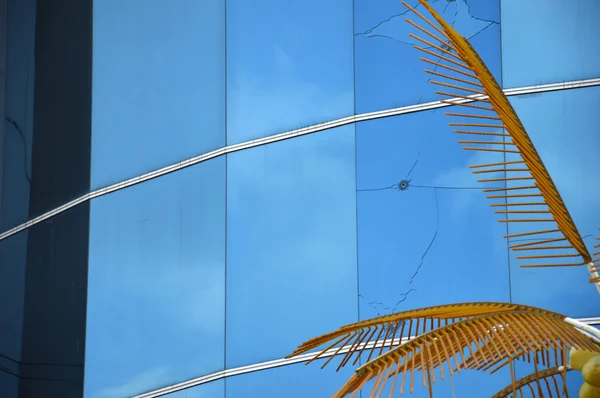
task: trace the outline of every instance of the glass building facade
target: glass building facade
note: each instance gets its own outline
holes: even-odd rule
[[[0,0],[0,95],[4,104],[0,131],[0,397],[112,398],[169,396],[174,398],[329,397],[351,376],[355,367],[333,368],[282,360],[302,342],[345,324],[388,313],[438,304],[472,301],[501,301],[535,305],[600,325],[600,301],[584,267],[521,269],[503,237],[514,227],[499,222],[467,165],[503,159],[462,151],[449,127],[411,37],[405,8],[397,0],[307,0],[299,2],[255,0]],[[600,1],[431,0],[432,5],[473,45],[506,91],[548,168],[585,241],[592,242],[600,226],[600,46]],[[510,382],[508,369],[491,375],[472,371],[435,384],[435,397],[488,397]],[[573,395],[582,381],[569,373]],[[429,392],[417,385],[414,396],[427,397]],[[401,180],[409,181],[407,189],[397,189]]]

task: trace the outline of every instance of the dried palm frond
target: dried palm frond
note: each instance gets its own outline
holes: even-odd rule
[[[410,310],[378,317],[344,326],[333,332],[312,339],[299,346],[288,358],[302,354],[325,344],[330,344],[325,349],[317,353],[307,364],[323,356],[332,354],[322,367],[326,366],[335,356],[345,353],[339,365],[338,370],[349,363],[354,354],[358,354],[352,363],[356,364],[364,351],[371,350],[366,360],[369,361],[374,353],[379,348],[378,356],[382,354],[385,347],[391,348],[395,345],[400,344],[404,336],[409,338],[458,321],[484,315],[504,313],[515,311],[528,311],[532,313],[541,313],[558,318],[565,319],[564,315],[534,307],[509,303],[485,302],[471,302],[437,306]]]
[[[566,385],[566,371],[572,370],[567,366],[557,366],[550,368],[537,371],[515,381],[498,392],[491,398],[509,398],[507,397],[517,398],[517,391],[522,398],[524,389],[528,389],[531,393],[532,397],[546,397],[551,398],[555,396],[558,397],[562,394],[568,398],[568,391]]]
[[[361,366],[349,380],[334,396],[340,398],[350,394],[356,395],[370,380],[375,379],[370,397],[379,397],[389,381],[391,395],[399,382],[399,393],[403,393],[408,378],[410,378],[410,393],[414,391],[415,373],[420,371],[424,388],[428,386],[432,396],[432,385],[436,380],[435,373],[438,369],[442,380],[445,376],[444,363],[450,377],[456,372],[469,369],[486,370],[495,367],[493,371],[510,364],[516,359],[531,355],[536,357],[540,354],[545,355],[547,360],[553,356],[556,366],[565,366],[567,361],[567,351],[571,346],[580,349],[597,350],[598,346],[594,341],[568,323],[559,314],[527,311],[512,311],[469,318],[425,333],[383,354]]]
[[[600,283],[600,273],[599,275],[600,267],[600,242],[594,244],[593,247],[595,251],[592,254],[595,258],[588,264],[588,268],[591,275],[590,282],[596,284]],[[595,238],[596,241],[600,241],[600,235]]]
[[[430,82],[443,88],[435,93],[445,97],[441,102],[465,108],[471,112],[464,113],[446,112],[447,115],[468,120],[450,123],[456,133],[469,136],[490,137],[486,140],[459,140],[465,150],[504,153],[516,160],[470,166],[475,174],[480,176],[489,173],[504,173],[504,178],[484,178],[478,181],[483,183],[501,184],[482,190],[490,194],[488,198],[502,201],[493,203],[492,207],[501,208],[495,212],[506,216],[500,222],[541,224],[550,225],[539,230],[509,235],[505,238],[534,236],[540,239],[533,242],[510,245],[511,249],[519,252],[518,260],[536,260],[535,263],[525,263],[521,267],[578,266],[592,263],[592,258],[543,162],[519,118],[498,83],[467,39],[461,36],[424,0],[419,0],[438,24],[434,23],[403,1],[403,4],[432,29],[427,29],[408,19],[405,20],[426,35],[426,39],[411,33],[410,36],[424,45],[414,47],[430,56],[419,58],[437,69],[425,71],[433,76]],[[507,187],[508,182],[523,182],[515,186]],[[544,249],[549,254],[538,254]],[[520,252],[531,252],[525,256]]]

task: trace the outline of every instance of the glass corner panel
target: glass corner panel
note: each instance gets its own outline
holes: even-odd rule
[[[354,126],[350,125],[312,135],[255,148],[228,155],[227,332],[227,367],[231,368],[284,357],[309,338],[336,329],[340,326],[357,320],[356,229]]]
[[[205,375],[223,369],[224,363],[225,193],[225,157],[220,157],[94,200],[91,206],[85,384],[85,397],[130,396]]]

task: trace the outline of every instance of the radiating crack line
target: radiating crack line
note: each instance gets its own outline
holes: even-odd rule
[[[437,189],[434,189],[435,200],[436,206],[436,228],[431,240],[427,248],[423,254],[421,258],[420,263],[410,280],[409,285],[412,284],[419,271],[423,265],[425,257],[426,257],[437,237],[439,229],[439,202],[438,198]]]

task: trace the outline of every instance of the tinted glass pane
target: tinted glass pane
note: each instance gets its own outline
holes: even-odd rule
[[[442,112],[428,111],[366,122],[357,125],[359,282],[361,319],[365,319],[382,314],[425,306],[468,301],[509,301],[507,245],[503,238],[506,232],[505,227],[499,223],[482,191],[482,186],[471,172],[469,165],[502,161],[502,153],[463,151],[451,129],[447,124],[450,120]],[[409,181],[408,186],[399,185],[403,180]]]
[[[18,396],[18,387],[19,379],[15,376],[11,374],[4,372],[0,371],[0,394],[5,397],[14,397]]]
[[[0,156],[0,231],[3,232],[29,219],[29,203],[31,180],[33,129],[34,76],[35,64],[34,54],[35,38],[35,12],[36,2],[32,0],[17,1],[12,0],[5,5],[8,18],[4,39],[7,45],[7,57],[5,65],[5,74],[1,77],[5,82],[6,100],[3,104],[2,119],[4,134],[0,136],[2,140]]]
[[[548,93],[534,96],[512,97],[511,101],[515,108],[555,183],[589,250],[593,250],[594,238],[599,235],[600,219],[600,174],[600,159],[597,154],[600,147],[600,120],[596,114],[600,106],[600,88],[581,89]],[[521,263],[548,263],[540,260],[517,260],[513,251],[511,257],[513,301],[532,304],[576,317],[597,316],[600,312],[597,289],[587,282],[589,274],[585,266],[576,267],[520,268]],[[510,234],[541,230],[553,229],[556,224],[542,223],[523,225],[514,222],[510,224]],[[574,263],[575,259],[565,258],[555,263]],[[527,251],[525,255],[535,255]]]
[[[354,125],[239,152],[228,156],[227,331],[227,368],[284,357],[305,340],[319,334],[329,332],[344,324],[357,320],[356,263],[356,231]]]
[[[0,330],[0,396],[13,398],[12,394],[2,395],[3,388],[8,388],[12,383],[11,375],[19,377],[20,394],[24,396],[40,396],[42,390],[52,396],[70,396],[67,392],[80,395],[83,387],[83,367],[85,328],[85,305],[87,270],[88,214],[90,209],[85,203],[35,225],[24,231],[0,241]],[[39,337],[43,330],[43,338]]]
[[[600,48],[597,44],[597,40],[600,35],[600,26],[597,22],[600,11],[600,2],[593,0],[580,0],[569,2],[558,0],[547,0],[543,4],[533,1],[522,1],[502,0],[502,56],[504,83],[505,87],[524,86],[600,77]]]
[[[8,24],[7,15],[7,0],[2,0],[0,3],[0,32],[2,32],[4,39],[0,44],[0,72],[2,76],[6,77],[7,51],[7,22]],[[3,186],[2,181],[5,169],[4,160],[5,156],[4,149],[4,144],[7,125],[4,121],[6,116],[6,111],[5,106],[0,108],[0,120],[3,120],[0,124],[0,224],[2,217],[2,190]],[[6,104],[6,78],[0,79],[0,99],[1,103]]]
[[[427,24],[398,1],[386,1],[374,3],[369,0],[355,0],[355,51],[356,73],[356,112],[360,113],[415,104],[440,99],[434,93],[437,87],[428,83],[430,75],[425,73],[424,68],[443,73],[443,69],[419,60],[420,56],[436,61],[440,59],[415,49],[413,45],[425,46],[420,42],[408,36],[410,32],[429,41],[434,40],[405,21],[407,17],[422,27],[432,30]],[[435,9],[464,36],[468,38],[498,80],[500,79],[500,43],[499,0],[483,0],[473,1],[459,0],[430,2]],[[407,1],[411,6],[415,6],[418,1]],[[425,10],[419,5],[416,10],[421,12]],[[439,50],[432,50],[441,54]]]
[[[227,27],[228,145],[350,115],[354,110],[352,28],[352,0],[309,0],[297,2],[285,2],[274,0],[261,0],[250,2],[243,0],[228,0],[227,5]]]
[[[33,115],[35,6],[35,0],[0,2],[3,7],[1,13],[4,41],[1,86],[6,99],[0,113],[2,119],[0,135],[0,232],[3,232],[27,220],[29,215]],[[21,360],[21,350],[24,303],[25,270],[27,254],[27,236],[29,232],[25,231],[0,242],[0,301],[11,305],[0,305],[0,353],[5,356],[2,368],[11,371],[18,371],[18,364],[15,360]],[[3,376],[0,370],[0,377],[5,377],[0,385],[7,389],[15,382],[10,375]]]
[[[0,321],[3,326],[0,330],[0,357],[6,357],[2,368],[18,371],[18,362],[21,358],[21,348],[24,311],[25,273],[27,257],[27,247],[28,231],[24,231],[0,242],[0,285],[0,301],[11,305],[0,305]]]
[[[147,0],[141,3],[136,0],[101,0],[94,3],[93,105],[92,188],[98,188],[223,146],[225,141],[225,85],[224,0],[181,0],[175,1]]]
[[[91,212],[85,384],[86,397],[124,396],[143,392],[217,371],[223,369],[224,339],[225,158],[218,158],[94,200],[91,205]]]
[[[321,369],[322,361],[317,361],[307,366],[303,364],[298,364],[235,376],[226,379],[226,398],[251,397],[272,398],[285,396],[291,398],[318,397],[330,397],[344,384],[354,371],[351,366],[347,366],[336,372],[337,365]]]
[[[204,384],[191,388],[166,395],[166,397],[171,398],[215,398],[224,397],[225,379],[221,379],[205,384]]]

